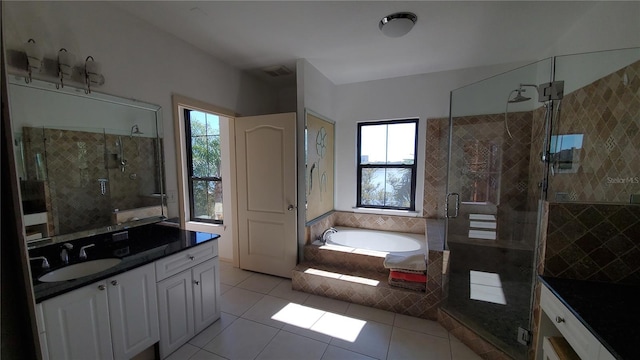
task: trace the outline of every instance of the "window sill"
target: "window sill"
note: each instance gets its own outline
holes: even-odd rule
[[[226,226],[223,224],[216,224],[203,222],[191,221],[186,221],[185,226],[186,230],[203,232],[210,233],[222,233],[226,231]]]
[[[368,214],[387,215],[400,216],[411,217],[420,217],[420,212],[416,211],[402,210],[384,209],[366,208],[356,207],[352,208],[355,213],[364,213]]]

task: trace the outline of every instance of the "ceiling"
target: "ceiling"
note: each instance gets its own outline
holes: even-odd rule
[[[335,84],[341,84],[490,65],[537,60],[548,55],[547,50],[553,46],[558,34],[563,34],[593,6],[594,2],[559,2],[517,1],[490,2],[476,1],[414,1],[410,2],[392,1],[280,1],[194,1],[125,1],[112,4],[199,48],[224,62],[242,70],[252,72],[275,84],[296,81],[293,75],[276,79],[262,73],[261,68],[284,65],[295,71],[296,59],[305,58]],[[399,11],[411,11],[419,16],[416,25],[406,36],[399,38],[387,38],[378,30],[378,23],[383,16]]]

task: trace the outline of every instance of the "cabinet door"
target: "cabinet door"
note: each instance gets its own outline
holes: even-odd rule
[[[214,322],[220,317],[220,305],[218,300],[219,294],[219,261],[217,257],[196,266],[192,269],[193,277],[194,306],[195,324],[195,333],[199,333]]]
[[[164,358],[185,343],[195,335],[194,330],[193,295],[191,270],[187,270],[157,283],[160,327],[160,357]]]
[[[49,354],[49,359],[113,359],[106,287],[105,282],[101,281],[42,302],[46,335],[47,347]]]
[[[145,266],[115,276],[107,281],[109,306],[109,312],[111,327],[111,334],[113,342],[114,359],[129,359],[159,341],[158,310],[157,295],[155,277],[155,264],[149,264]]]

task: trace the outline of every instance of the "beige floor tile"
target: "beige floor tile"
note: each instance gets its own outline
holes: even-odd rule
[[[188,343],[186,344],[185,344],[179,348],[174,352],[167,357],[166,360],[181,360],[188,359],[200,350],[199,348]]]
[[[362,323],[362,328],[356,332],[358,324],[347,320],[345,324],[340,323],[341,319],[335,319],[335,314],[326,314],[311,328],[321,327],[326,328],[333,326],[334,331],[339,330],[340,333],[333,337],[329,344],[379,359],[383,359],[386,357],[392,332],[391,326],[371,321]],[[355,339],[351,336],[355,335]]]
[[[340,314],[344,314],[347,310],[350,303],[343,301],[316,295],[310,295],[304,303],[304,305],[327,311]]]
[[[222,357],[212,353],[205,350],[199,350],[196,354],[192,356],[189,360],[226,360],[226,359]]]
[[[385,324],[389,325],[393,325],[395,316],[395,313],[383,310],[351,303],[349,306],[346,315],[355,317],[360,319],[374,321]]]
[[[394,327],[387,358],[389,360],[403,360],[410,359],[433,360],[451,360],[451,351],[448,339],[400,328]]]
[[[437,336],[449,339],[449,334],[447,330],[441,325],[438,322],[430,320],[414,317],[401,314],[396,314],[395,320],[393,324],[394,326],[405,329],[420,332],[426,334]]]
[[[461,342],[457,341],[451,341],[451,348],[452,360],[481,360],[482,358]]]
[[[221,283],[220,286],[220,293],[221,295],[234,288],[233,287],[233,286]]]
[[[226,328],[234,322],[237,318],[236,316],[223,312],[221,314],[221,318],[205,329],[189,341],[189,343],[200,348],[204,347],[208,343]]]
[[[253,359],[262,351],[278,332],[278,329],[261,324],[245,319],[239,318],[206,345],[203,349],[228,359]]]
[[[274,289],[269,292],[269,295],[289,300],[296,303],[301,304],[305,302],[309,296],[309,294],[303,292],[297,291],[292,289],[292,284],[290,279],[284,279],[281,283],[277,285]]]
[[[289,332],[302,336],[328,344],[332,340],[331,336],[306,328],[290,325],[285,325],[281,330]]]
[[[234,286],[241,282],[245,280],[254,273],[237,268],[225,263],[221,263],[220,270],[220,283]]]
[[[236,285],[237,287],[261,293],[267,294],[283,281],[283,278],[262,274],[254,273],[249,277]]]
[[[281,313],[290,302],[286,300],[267,295],[265,296],[241,316],[243,318],[258,322],[267,325],[278,328],[282,328],[285,324],[284,322],[273,318],[278,314]]]
[[[374,360],[374,358],[361,354],[348,350],[340,348],[335,346],[329,345],[326,350],[321,360]]]
[[[289,359],[320,360],[328,344],[314,340],[298,335],[284,331],[280,331],[259,355],[256,360],[276,360]]]
[[[221,296],[221,311],[237,316],[240,316],[265,296],[265,295],[250,291],[238,288],[233,288]]]

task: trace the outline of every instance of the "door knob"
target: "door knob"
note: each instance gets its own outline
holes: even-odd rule
[[[118,284],[117,280],[112,280],[111,283],[113,286],[119,285]]]
[[[200,283],[200,281],[194,280],[194,284],[197,285],[201,284]]]
[[[290,204],[287,208],[288,211],[292,211],[296,208],[295,206]]]
[[[102,291],[106,289],[107,288],[103,285],[99,285],[98,288],[98,289]]]

